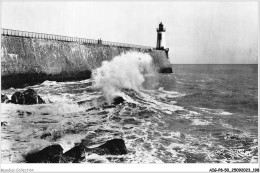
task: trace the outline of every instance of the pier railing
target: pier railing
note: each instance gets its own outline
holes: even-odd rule
[[[82,44],[99,44],[111,46],[122,47],[138,48],[143,49],[153,49],[153,47],[138,45],[124,43],[114,42],[99,40],[82,38],[65,36],[49,34],[32,32],[23,31],[8,29],[1,28],[1,34],[5,36],[16,36],[29,38],[33,38],[51,40],[63,41],[72,42],[76,42]]]

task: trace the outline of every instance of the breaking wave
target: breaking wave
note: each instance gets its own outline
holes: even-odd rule
[[[102,66],[94,71],[92,76],[95,87],[102,90],[105,97],[110,104],[114,97],[118,95],[122,96],[123,94],[120,89],[131,89],[135,91],[140,91],[138,90],[144,87],[142,85],[145,80],[144,74],[154,73],[154,70],[152,66],[152,57],[147,54],[136,52],[128,52],[115,57],[110,61],[106,61],[102,62]]]

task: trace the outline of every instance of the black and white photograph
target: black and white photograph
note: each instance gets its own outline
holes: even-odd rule
[[[259,24],[259,1],[180,1],[160,0],[121,1],[117,0],[105,1],[82,0],[82,1],[63,0],[59,1],[3,0],[1,4],[1,165],[1,172],[35,172],[44,170],[9,169],[13,165],[42,165],[47,164],[46,169],[51,170],[51,164],[62,167],[59,172],[66,172],[66,166],[85,165],[119,165],[125,172],[124,166],[132,165],[137,171],[139,165],[146,165],[148,173],[152,171],[150,165],[170,166],[179,165],[189,170],[189,165],[208,165],[204,172],[259,172],[258,149],[258,76]]]

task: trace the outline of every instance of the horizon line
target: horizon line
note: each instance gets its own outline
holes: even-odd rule
[[[258,63],[246,63],[240,64],[242,63],[237,63],[231,64],[233,63],[178,63],[174,64],[176,63],[171,63],[171,65],[258,65]]]

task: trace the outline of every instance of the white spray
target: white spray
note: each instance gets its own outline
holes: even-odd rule
[[[115,57],[110,61],[103,61],[101,67],[96,69],[93,73],[92,77],[94,82],[94,86],[102,90],[104,95],[110,104],[112,100],[115,96],[121,96],[125,95],[119,90],[123,88],[126,89],[132,89],[137,91],[142,87],[142,83],[145,81],[144,74],[153,72],[152,63],[152,57],[147,54],[136,52],[128,52]]]

